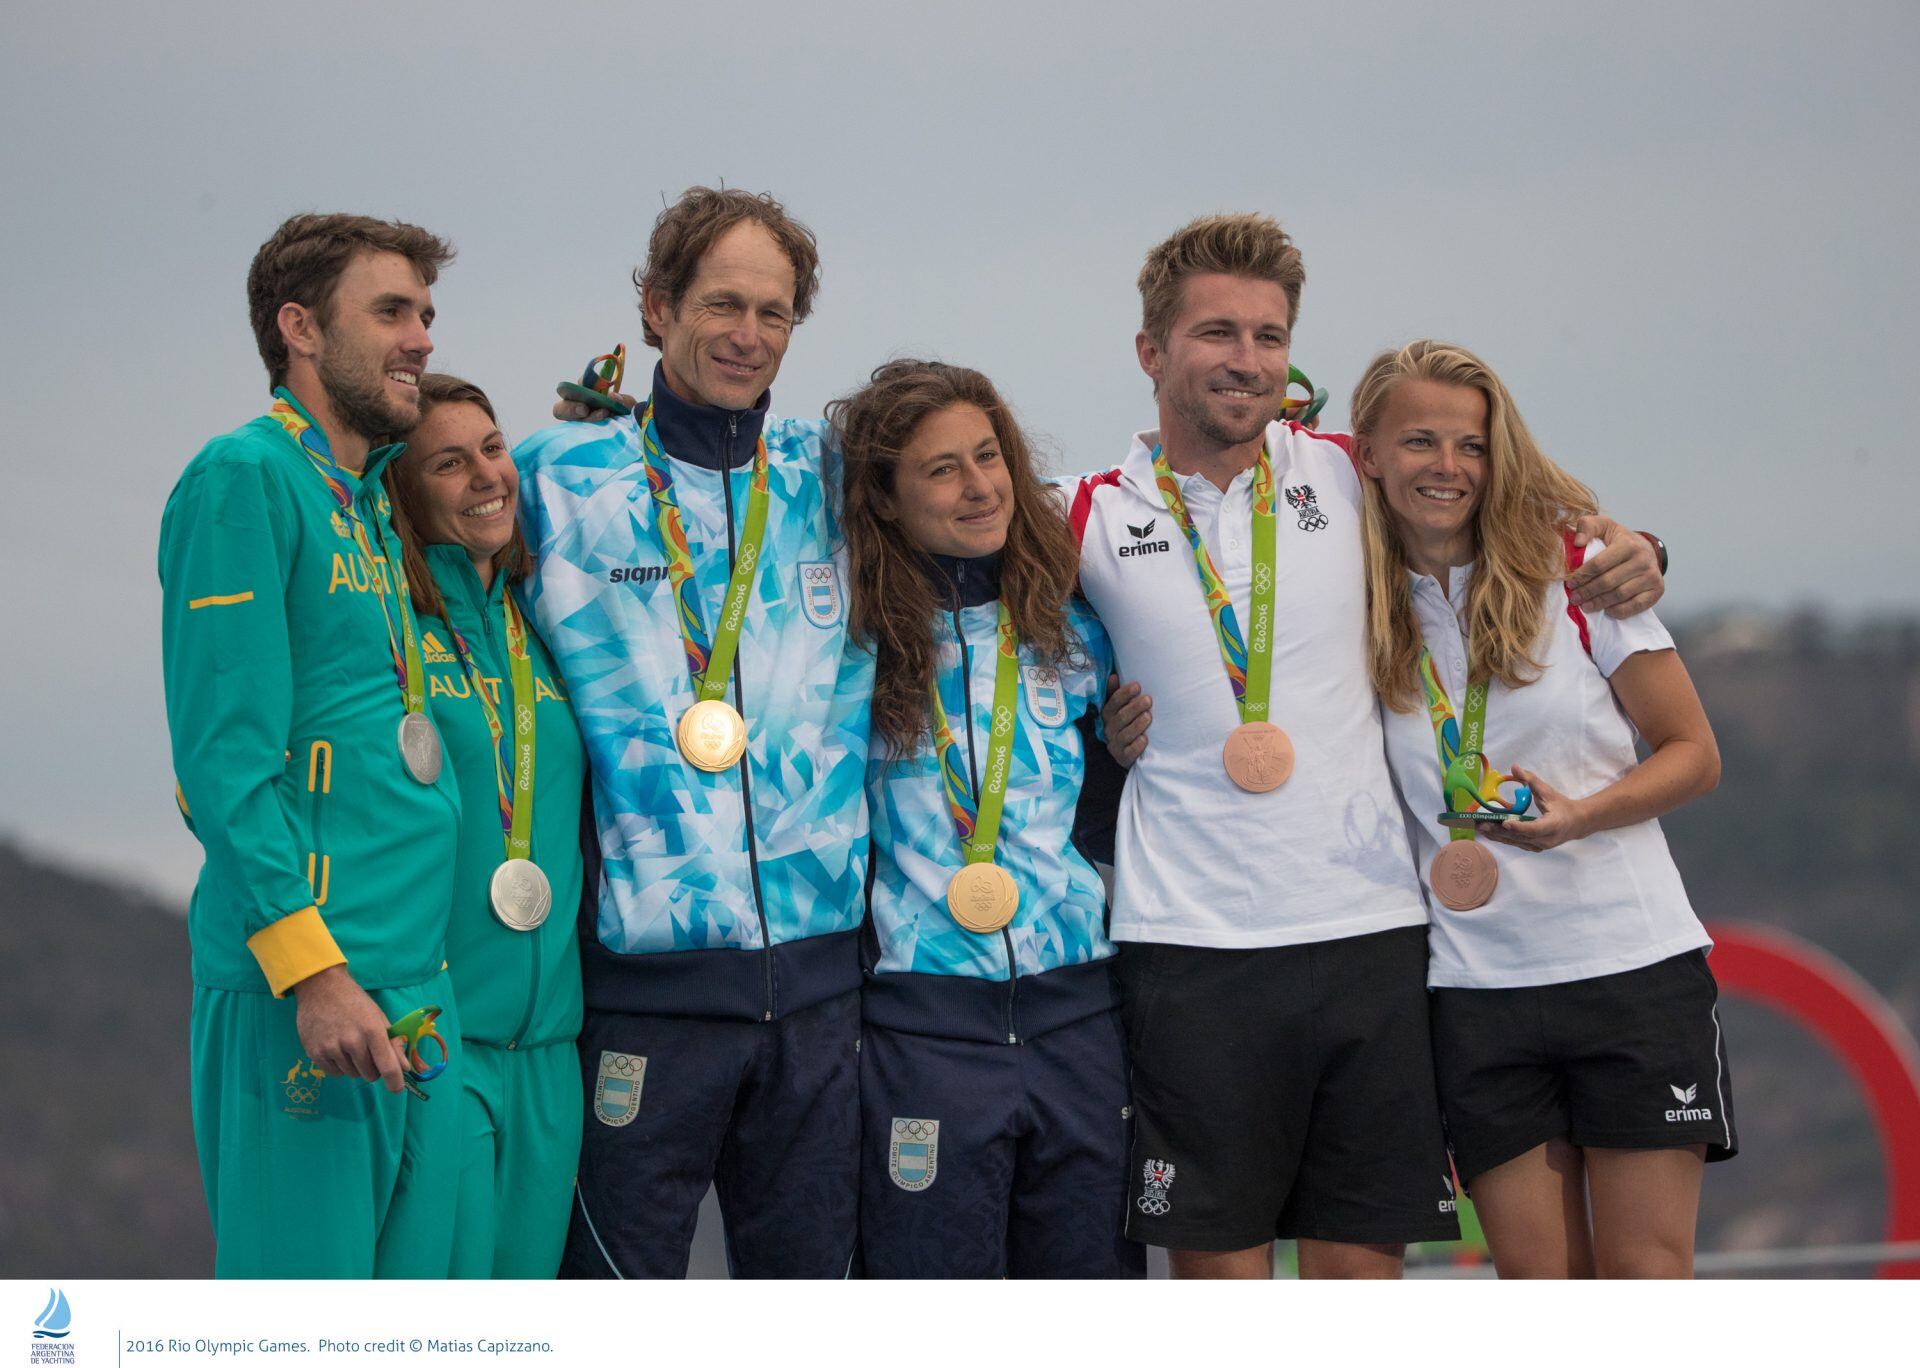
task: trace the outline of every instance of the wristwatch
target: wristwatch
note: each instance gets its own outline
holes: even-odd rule
[[[1651,542],[1655,550],[1658,569],[1663,577],[1668,573],[1669,555],[1667,546],[1657,535],[1648,531],[1640,531],[1639,534]]]

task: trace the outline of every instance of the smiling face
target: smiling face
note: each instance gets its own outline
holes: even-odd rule
[[[1442,564],[1461,564],[1474,553],[1473,520],[1489,478],[1489,405],[1486,395],[1477,388],[1409,377],[1396,384],[1387,397],[1376,423],[1357,443],[1362,473],[1377,480],[1397,533],[1412,554]]]
[[[1284,287],[1272,281],[1206,272],[1185,280],[1180,307],[1169,326],[1164,346],[1142,331],[1135,341],[1140,365],[1156,383],[1163,436],[1173,432],[1223,447],[1255,441],[1278,415],[1285,397],[1289,369],[1290,307]]]
[[[894,463],[893,491],[877,501],[881,516],[896,522],[909,541],[923,552],[960,557],[976,557],[997,552],[1005,545],[1014,505],[1012,478],[991,420],[982,409],[971,403],[956,403],[922,419]]]
[[[477,562],[495,557],[512,540],[517,510],[517,474],[506,439],[484,409],[472,402],[447,402],[434,405],[409,435],[405,460],[419,495],[419,534],[426,544],[451,544],[463,546]]]
[[[663,365],[668,383],[681,398],[734,412],[753,408],[774,381],[792,334],[797,276],[793,263],[771,233],[758,223],[743,219],[718,237],[703,257],[676,310],[651,288],[642,299],[646,322],[660,338]]]
[[[430,290],[408,258],[391,252],[360,252],[343,270],[323,321],[313,332],[308,354],[336,418],[350,430],[369,440],[407,433],[419,419],[418,380],[434,347],[428,333],[434,314]]]

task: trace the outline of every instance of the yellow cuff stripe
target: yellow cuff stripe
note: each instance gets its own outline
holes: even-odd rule
[[[220,606],[236,604],[251,601],[254,597],[253,591],[245,591],[237,594],[208,596],[188,601],[189,610],[195,610],[209,606]]]
[[[296,984],[329,967],[346,963],[346,959],[334,941],[316,907],[309,907],[274,922],[249,938],[247,944],[260,966],[275,997],[282,997]]]

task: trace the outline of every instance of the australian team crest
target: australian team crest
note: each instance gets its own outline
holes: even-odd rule
[[[906,1191],[917,1192],[929,1187],[936,1178],[939,1120],[900,1118],[892,1118],[889,1166],[890,1176],[895,1185]]]
[[[596,1080],[593,1109],[594,1116],[605,1125],[618,1128],[629,1124],[638,1113],[647,1061],[646,1057],[602,1050]]]
[[[1035,722],[1044,727],[1055,728],[1064,725],[1069,715],[1065,691],[1058,669],[1042,665],[1028,665],[1022,667],[1023,692],[1029,711]]]
[[[799,566],[802,610],[810,624],[823,629],[833,627],[841,621],[843,610],[843,598],[837,564],[831,561],[801,562]]]
[[[1323,530],[1328,524],[1328,519],[1317,506],[1315,493],[1311,486],[1306,484],[1285,488],[1285,497],[1289,505],[1296,511],[1298,527],[1304,531]]]
[[[297,1057],[280,1083],[285,1099],[282,1106],[283,1112],[297,1117],[312,1118],[320,1116],[318,1104],[326,1074],[307,1060]]]

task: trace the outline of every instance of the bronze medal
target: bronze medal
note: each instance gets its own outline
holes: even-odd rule
[[[676,730],[677,746],[688,763],[704,771],[715,772],[726,770],[738,762],[746,747],[747,731],[744,719],[730,704],[718,699],[698,701],[682,715]]]
[[[1499,872],[1497,862],[1491,853],[1474,840],[1448,841],[1430,865],[1430,883],[1435,894],[1446,907],[1455,911],[1466,911],[1479,908],[1489,901],[1498,884]]]
[[[542,925],[548,917],[552,903],[551,884],[542,870],[529,859],[507,859],[495,869],[490,882],[490,901],[496,916],[503,925],[515,931],[531,931]]]
[[[1248,792],[1261,793],[1272,791],[1286,782],[1294,767],[1294,748],[1286,733],[1274,724],[1265,721],[1240,724],[1229,736],[1223,751],[1224,768],[1235,785]]]
[[[950,878],[947,894],[947,902],[950,913],[958,924],[970,932],[985,934],[1000,930],[1012,921],[1018,906],[1018,889],[1008,872],[990,861],[965,865]]]

